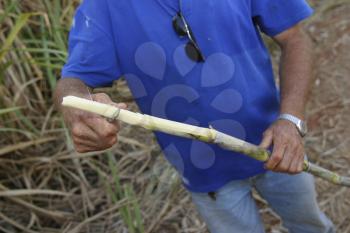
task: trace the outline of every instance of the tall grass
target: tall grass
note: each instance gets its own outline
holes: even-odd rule
[[[120,212],[123,219],[127,226],[129,233],[143,233],[144,229],[141,214],[140,207],[136,198],[132,186],[129,184],[125,184],[123,187],[121,184],[117,169],[117,163],[114,158],[113,154],[109,153],[108,154],[109,167],[112,172],[113,179],[114,183],[114,190],[111,185],[107,183],[107,188],[112,199],[114,203],[116,203],[124,198],[128,199],[130,202],[128,205],[121,207]]]
[[[52,101],[52,94],[60,74],[60,70],[67,57],[67,38],[75,8],[79,4],[79,0],[0,0],[0,146],[0,195],[8,194],[4,199],[0,199],[0,232],[48,232],[56,230],[60,232],[82,232],[94,226],[93,221],[104,228],[99,232],[121,232],[125,230],[131,233],[144,233],[143,218],[137,197],[130,179],[121,180],[120,175],[124,173],[118,169],[117,154],[109,151],[108,156],[96,153],[85,155],[76,155],[72,149],[69,135],[61,118],[54,109]],[[55,195],[54,190],[59,190],[67,196]],[[111,206],[117,207],[111,212],[103,212]],[[114,229],[110,226],[120,224]]]
[[[31,135],[31,140],[42,137],[51,133],[49,127],[56,123],[49,121],[50,116],[53,112],[52,108],[51,95],[56,83],[57,77],[59,77],[60,69],[67,56],[65,42],[69,26],[61,27],[58,25],[69,25],[72,16],[73,8],[71,4],[67,7],[63,8],[64,2],[60,1],[54,1],[56,12],[52,12],[52,7],[45,0],[44,2],[38,1],[39,5],[35,5],[30,1],[7,0],[9,1],[1,1],[3,12],[1,12],[0,23],[3,34],[1,36],[0,65],[0,71],[1,109],[12,109],[18,107],[22,107],[1,115],[2,125],[6,128],[5,132],[20,129],[28,135]],[[13,138],[6,137],[14,143],[20,140],[17,135],[11,135]],[[71,14],[58,14],[61,10]],[[44,117],[44,121],[38,120],[39,119]]]

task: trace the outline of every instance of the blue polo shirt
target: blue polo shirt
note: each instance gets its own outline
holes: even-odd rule
[[[180,8],[177,0],[84,0],[77,10],[69,37],[69,57],[62,71],[62,77],[73,77],[81,79],[85,84],[91,87],[109,86],[120,77],[125,78],[139,107],[143,113],[204,127],[211,126],[218,130],[255,144],[260,143],[263,131],[275,120],[279,112],[279,95],[275,85],[269,54],[262,40],[260,32],[274,36],[286,30],[312,14],[312,10],[304,0],[182,0],[182,13],[190,26],[201,50],[206,58],[205,62],[197,63],[190,60],[186,54],[184,47],[188,41],[186,37],[180,38],[172,28],[172,18]],[[185,186],[191,191],[198,192],[215,191],[231,180],[247,178],[264,172],[263,164],[244,155],[221,149],[217,146],[156,132],[156,137],[166,157],[179,173]]]

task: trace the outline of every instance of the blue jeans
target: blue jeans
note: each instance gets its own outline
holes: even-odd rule
[[[332,223],[319,208],[317,204],[313,177],[305,172],[294,176],[285,174],[268,171],[264,174],[260,175],[244,180],[233,181],[229,183],[215,193],[216,200],[205,193],[191,193],[194,202],[200,214],[206,223],[211,233],[263,233],[264,229],[256,204],[252,197],[251,188],[254,186],[261,196],[268,202],[271,207],[281,218],[285,227],[292,233],[334,233],[335,231]]]

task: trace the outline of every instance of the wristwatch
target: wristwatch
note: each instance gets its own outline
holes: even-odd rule
[[[292,122],[296,127],[302,137],[304,137],[307,133],[307,127],[306,122],[305,122],[297,117],[294,116],[290,114],[280,114],[280,115],[277,120],[282,119]]]

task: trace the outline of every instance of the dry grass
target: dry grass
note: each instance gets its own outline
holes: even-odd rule
[[[350,9],[350,1],[335,1],[335,4],[327,7],[323,7],[323,17],[316,17],[307,27],[311,36],[317,45],[315,52],[317,56],[316,63],[316,78],[311,100],[308,111],[309,119],[309,124],[312,132],[307,139],[306,143],[308,147],[310,157],[321,165],[338,171],[345,175],[350,175],[350,143],[349,139],[350,131],[350,91],[350,83],[348,78],[350,70],[350,55],[348,52],[350,48],[350,17],[347,13]],[[330,216],[337,226],[340,233],[350,233],[350,190],[344,188],[336,187],[318,179],[317,184],[318,184],[319,202],[322,209]]]
[[[53,89],[66,55],[66,37],[75,5],[79,1],[57,0],[29,1],[0,0],[0,39],[0,204],[0,232],[38,232],[42,233],[105,232],[143,232],[172,233],[176,232],[197,233],[206,232],[204,223],[200,221],[187,195],[173,170],[162,158],[161,152],[152,135],[141,129],[124,125],[119,139],[120,143],[106,153],[77,154],[73,151],[69,136],[60,117],[53,108],[51,97]],[[347,14],[350,9],[349,1],[320,0],[315,2],[320,12],[305,26],[317,45],[316,73],[317,77],[309,109],[309,122],[312,130],[306,141],[311,158],[319,164],[348,175],[350,163],[349,154],[349,94],[350,82],[346,79],[350,70],[350,57],[348,53],[350,46],[350,18]],[[347,189],[334,186],[317,179],[320,207],[329,214],[338,227],[340,233],[350,233],[349,221],[350,193]],[[268,231],[283,232],[278,219],[265,202],[257,197]],[[117,86],[106,90],[118,101],[128,101],[132,108],[136,108],[124,82],[119,82]],[[38,12],[33,16],[20,15],[25,12]]]

